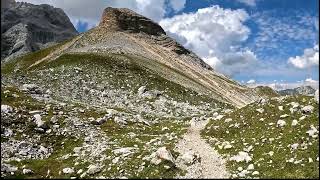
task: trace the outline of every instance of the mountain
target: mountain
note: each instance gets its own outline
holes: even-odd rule
[[[314,89],[310,86],[302,86],[292,89],[279,90],[278,93],[281,95],[299,95],[297,94],[304,95],[314,95],[314,94],[316,90]]]
[[[166,35],[165,31],[160,26],[149,19],[138,14],[128,9],[122,8],[114,8],[108,7],[104,11],[99,25],[85,33],[81,34],[52,51],[44,57],[39,59],[32,64],[28,68],[54,61],[60,57],[69,54],[93,54],[101,56],[108,54],[115,54],[127,59],[132,59],[134,63],[153,72],[166,79],[193,90],[199,93],[206,94],[220,101],[228,103],[240,107],[252,102],[258,98],[251,89],[241,85],[225,76],[216,72],[192,52],[186,49],[174,40]]]
[[[13,0],[1,0],[1,61],[14,58],[15,57],[44,48],[71,38],[77,35],[77,31],[76,30],[63,10],[46,4],[36,5],[23,2],[16,2]]]

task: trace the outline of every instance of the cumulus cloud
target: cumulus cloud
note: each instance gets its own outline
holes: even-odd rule
[[[301,56],[291,57],[288,59],[288,63],[292,65],[297,68],[303,69],[308,68],[314,66],[318,66],[319,64],[319,44],[318,44],[313,47],[314,48],[309,48],[305,49],[303,55]]]
[[[62,9],[67,13],[71,20],[74,25],[80,21],[88,23],[88,27],[96,26],[100,20],[103,10],[108,6],[112,7],[121,8],[128,8],[137,12],[157,22],[161,20],[166,14],[168,8],[170,8],[177,12],[183,9],[185,5],[186,1],[184,0],[130,0],[126,1],[112,0],[66,0],[16,0],[27,2],[34,4],[49,4]]]
[[[236,0],[238,1],[245,4],[249,6],[253,6],[251,7],[256,6],[256,0]]]
[[[251,67],[251,66],[258,61],[254,53],[248,49],[240,48],[242,43],[247,40],[251,30],[243,24],[249,17],[245,10],[239,9],[238,10],[224,9],[217,6],[211,6],[211,7],[199,9],[195,12],[191,13],[173,16],[172,18],[167,18],[160,21],[160,24],[168,34],[177,40],[186,47],[192,50],[203,59],[208,64],[218,71],[227,75],[231,76],[244,70]]]
[[[256,81],[254,79],[251,79],[245,83],[249,84],[254,84]]]

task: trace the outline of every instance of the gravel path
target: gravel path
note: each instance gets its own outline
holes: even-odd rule
[[[177,166],[187,171],[186,175],[178,178],[228,178],[229,174],[226,169],[225,164],[225,160],[221,158],[217,151],[214,150],[205,140],[200,137],[200,131],[204,128],[208,121],[195,121],[191,120],[191,125],[187,132],[179,142],[176,146],[176,150],[182,155],[186,153],[191,152],[197,155],[201,159],[198,161],[196,161],[192,164],[188,166],[184,164],[182,160],[177,159]]]

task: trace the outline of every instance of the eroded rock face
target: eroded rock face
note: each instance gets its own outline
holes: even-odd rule
[[[38,50],[58,42],[60,42],[73,37],[78,33],[63,10],[46,4],[38,5],[34,5],[29,3],[10,1],[4,1],[6,2],[1,9],[1,35],[2,39],[1,44],[1,60],[10,59],[17,56]]]
[[[108,28],[110,30],[115,30],[117,31],[122,30],[129,31],[137,33],[142,32],[153,35],[158,35],[165,34],[165,31],[158,24],[147,18],[138,14],[131,10],[126,8],[115,8],[109,7],[104,10],[99,26],[102,27]]]

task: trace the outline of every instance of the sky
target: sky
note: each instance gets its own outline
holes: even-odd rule
[[[63,9],[79,32],[84,32],[96,26],[100,20],[103,9],[109,6],[114,7],[124,7],[129,8],[151,19],[161,25],[168,35],[187,48],[193,51],[215,70],[249,86],[266,85],[276,89],[292,88],[303,85],[310,85],[315,88],[319,88],[319,0],[120,0],[22,0],[35,4],[49,4]]]

